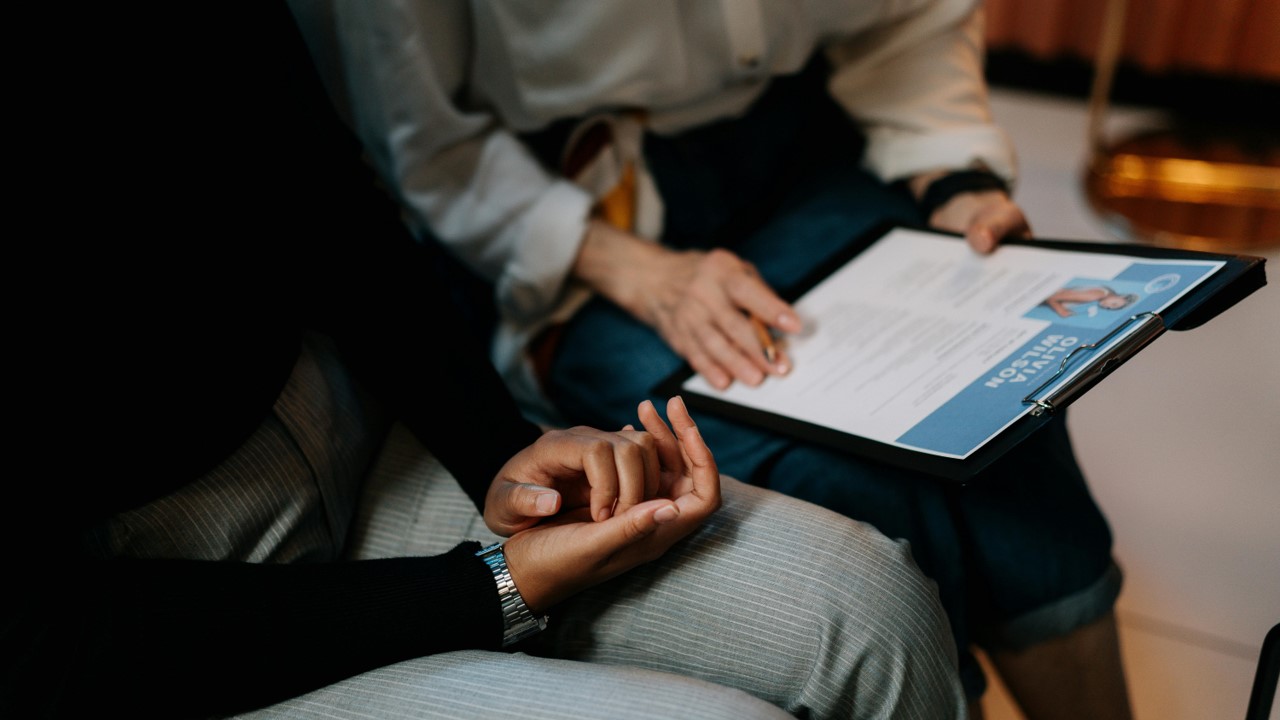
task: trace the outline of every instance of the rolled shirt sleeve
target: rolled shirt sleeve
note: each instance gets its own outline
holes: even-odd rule
[[[991,117],[983,71],[983,14],[981,3],[973,0],[933,0],[903,18],[829,45],[826,52],[834,68],[829,88],[833,96],[865,129],[868,141],[864,162],[867,168],[887,183],[932,170],[965,168],[980,163],[1013,184],[1017,170],[1012,143]]]
[[[561,307],[594,200],[580,185],[548,172],[501,120],[473,81],[479,74],[487,78],[482,91],[503,99],[503,113],[524,110],[523,130],[531,118],[577,109],[578,93],[570,92],[555,105],[546,91],[521,85],[519,48],[484,28],[506,27],[494,20],[478,29],[470,4],[457,0],[404,0],[308,2],[293,0],[294,13],[306,14],[318,6],[332,6],[334,15],[325,33],[311,32],[313,39],[327,37],[333,46],[318,52],[338,86],[335,93],[378,170],[404,206],[409,223],[419,235],[433,234],[458,258],[494,284],[499,308],[508,325],[529,330]],[[883,0],[853,17],[851,7],[836,3],[826,10],[839,13],[841,29],[825,47],[833,66],[830,93],[867,132],[866,167],[887,183],[931,170],[963,168],[979,162],[1012,183],[1017,173],[1012,145],[990,115],[983,72],[982,9],[979,0]],[[736,77],[736,66],[715,71],[715,63],[699,55],[698,68],[714,65],[708,72],[682,74],[683,84],[601,82],[599,104],[646,106],[657,119],[686,106],[700,109],[677,124],[696,125],[741,109],[758,90],[731,92],[723,77]],[[821,31],[779,31],[778,61],[787,68],[808,54],[785,46],[790,37],[804,50]],[[681,23],[724,23],[712,13],[686,15],[655,13],[654,24],[669,24],[672,37],[680,37]],[[618,12],[603,5],[599,12],[607,19]],[[535,109],[520,104],[532,97],[540,98]],[[734,101],[723,108],[716,100]]]
[[[471,35],[465,8],[452,3],[390,2],[335,2],[333,55],[337,57],[345,101],[339,103],[379,171],[404,206],[408,221],[420,237],[430,232],[461,260],[494,284],[500,309],[506,319],[523,324],[548,314],[557,303],[583,237],[593,200],[585,191],[569,181],[551,176],[517,139],[487,111],[463,109],[454,99],[465,91],[466,45]]]

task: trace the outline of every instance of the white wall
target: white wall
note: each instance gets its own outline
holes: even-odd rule
[[[1250,253],[1267,258],[1271,283],[1199,329],[1164,335],[1072,405],[1069,423],[1084,470],[1116,536],[1116,555],[1127,577],[1118,608],[1126,667],[1137,718],[1243,718],[1263,637],[1280,619],[1280,245]],[[1018,147],[1022,176],[1015,194],[1039,237],[1112,241],[1116,240],[1088,208],[1081,185],[1087,115],[1084,103],[998,89],[993,92],[994,111]],[[1109,137],[1147,120],[1152,114],[1127,107],[1108,111]],[[1011,717],[997,693],[987,704],[988,719]]]

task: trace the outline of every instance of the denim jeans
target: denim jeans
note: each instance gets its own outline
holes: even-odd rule
[[[986,682],[969,645],[1020,648],[1068,632],[1108,612],[1119,592],[1120,574],[1112,559],[1110,528],[1090,493],[1073,454],[1063,418],[1051,423],[963,487],[803,442],[705,412],[696,419],[723,473],[806,500],[871,524],[890,537],[906,539],[920,568],[935,581],[960,651],[962,680],[971,699],[982,695]],[[804,73],[777,81],[745,116],[698,128],[676,136],[647,135],[644,154],[666,205],[663,243],[676,248],[727,247],[754,264],[772,288],[786,289],[871,227],[885,221],[920,225],[921,219],[905,188],[881,182],[860,168],[861,139],[855,127],[822,89],[823,65],[815,61]],[[666,398],[654,396],[654,387],[685,364],[652,329],[598,296],[572,318],[560,340],[546,391],[568,421],[612,428],[635,420],[637,403],[648,397],[663,409]],[[550,133],[529,140],[535,151],[548,155],[555,142]]]

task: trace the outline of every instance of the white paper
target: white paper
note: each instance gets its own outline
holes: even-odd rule
[[[696,375],[683,384],[685,390],[875,440],[948,457],[965,458],[1030,409],[1021,399],[1048,377],[1072,348],[1097,340],[1138,312],[1159,312],[1222,266],[1222,262],[1157,260],[1104,253],[1076,252],[1010,245],[982,257],[954,237],[896,228],[805,294],[795,305],[806,331],[784,341],[794,369],[787,377],[770,377],[759,388],[737,383],[720,392]],[[1044,302],[1064,288],[1075,301],[1063,304],[1064,318]],[[1105,293],[1106,301],[1082,301]]]

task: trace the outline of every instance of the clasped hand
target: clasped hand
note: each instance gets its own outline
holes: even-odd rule
[[[667,407],[674,431],[663,422],[651,402],[641,403],[638,412],[644,431],[629,426],[616,433],[581,427],[551,431],[510,459],[500,471],[487,492],[484,516],[487,526],[497,534],[510,536],[504,548],[512,578],[532,612],[538,613],[577,592],[662,555],[670,546],[694,530],[721,505],[720,482],[715,460],[680,398],[672,398]]]

